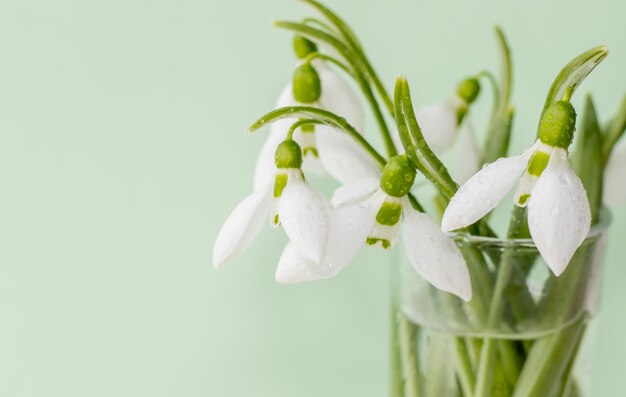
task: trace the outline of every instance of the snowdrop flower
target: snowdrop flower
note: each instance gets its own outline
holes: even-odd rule
[[[480,91],[480,86],[477,78],[468,78],[459,84],[455,94],[446,102],[439,104],[427,106],[417,110],[416,117],[424,135],[426,141],[435,154],[440,155],[452,146],[457,134],[457,132],[463,121],[471,104],[475,101]]]
[[[603,194],[605,203],[612,209],[626,201],[626,185],[624,182],[624,174],[626,171],[626,144],[622,143],[617,148],[611,155],[605,170],[603,189],[604,190]]]
[[[216,268],[220,268],[224,263],[245,249],[253,240],[268,219],[274,227],[281,224],[290,240],[290,244],[311,261],[320,262],[328,239],[329,225],[327,206],[322,196],[313,190],[304,180],[301,168],[302,162],[302,152],[300,147],[294,140],[285,140],[278,146],[275,156],[276,169],[273,173],[273,183],[268,183],[241,201],[228,218],[219,233],[214,246],[213,261]]]
[[[559,101],[548,107],[542,116],[539,128],[539,140],[529,149],[517,156],[502,158],[486,166],[462,185],[450,202],[444,214],[442,222],[442,231],[447,232],[471,225],[496,207],[517,181],[520,180],[515,196],[515,204],[519,206],[528,206],[528,222],[531,235],[540,253],[555,275],[560,275],[565,269],[577,249],[585,239],[590,229],[591,217],[589,204],[585,190],[579,178],[569,166],[567,149],[571,143],[575,126],[575,110],[569,102]]]
[[[331,223],[328,244],[321,262],[316,263],[303,257],[298,251],[288,246],[283,253],[276,274],[277,281],[290,282],[309,281],[334,276],[353,259],[363,245],[378,245],[387,250],[393,245],[402,225],[406,254],[414,269],[426,280],[437,288],[454,294],[467,301],[471,299],[472,294],[471,283],[467,266],[457,246],[429,216],[414,209],[407,195],[414,182],[416,173],[405,154],[391,159],[384,169],[382,175],[371,174],[369,178],[357,180],[338,189],[333,198],[333,204],[341,205],[331,212]]]
[[[340,75],[319,59],[315,59],[308,63],[303,63],[296,69],[293,79],[281,93],[276,105],[277,108],[304,104],[323,108],[343,117],[358,131],[363,131],[364,115],[357,95]],[[320,175],[328,172],[334,178],[342,183],[364,175],[357,173],[364,167],[354,167],[353,164],[363,164],[367,170],[375,165],[361,147],[349,137],[328,126],[322,125],[303,125],[294,132],[294,139],[301,145],[304,155],[304,169],[308,172]],[[273,160],[273,154],[278,144],[284,140],[290,128],[298,119],[281,119],[272,125],[271,132],[258,157],[254,185],[257,188],[267,183],[268,176],[275,167]],[[302,45],[295,45],[297,56],[305,57],[315,47],[306,47]]]

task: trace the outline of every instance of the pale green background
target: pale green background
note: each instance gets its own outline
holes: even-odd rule
[[[304,9],[293,1],[92,0],[28,1],[2,0],[0,14],[0,396],[226,396],[385,396],[387,387],[388,260],[382,252],[369,249],[335,280],[299,286],[281,286],[272,281],[275,264],[285,239],[280,232],[266,230],[246,253],[220,273],[212,268],[210,257],[217,230],[236,202],[250,192],[253,162],[266,132],[247,138],[243,133],[248,124],[270,108],[293,68],[289,34],[269,27],[271,19],[304,16]],[[558,68],[578,52],[597,44],[607,44],[613,53],[583,87],[595,91],[604,118],[613,112],[626,89],[626,8],[621,1],[433,1],[403,0],[334,2],[330,4],[351,21],[388,86],[399,72],[409,75],[418,104],[446,98],[456,80],[479,69],[498,65],[491,25],[503,24],[513,45],[516,64],[515,100],[519,108],[514,146],[517,151],[530,143],[545,93]],[[626,212],[621,208],[615,215],[595,360],[595,396],[626,396],[625,288],[626,274],[623,264]],[[487,94],[481,106],[490,106]]]

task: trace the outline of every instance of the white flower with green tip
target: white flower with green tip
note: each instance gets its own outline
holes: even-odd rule
[[[445,102],[438,104],[426,106],[421,108],[416,111],[416,116],[426,141],[435,154],[440,155],[452,147],[460,127],[464,120],[470,105],[474,102],[478,95],[480,90],[480,86],[478,80],[474,78],[468,78],[459,84],[455,94]]]
[[[313,60],[310,65],[304,64],[297,69],[294,81],[288,84],[279,97],[276,108],[301,105],[315,106],[332,112],[343,117],[359,132],[363,131],[364,115],[357,95],[339,74],[320,60]],[[365,151],[347,135],[332,127],[325,125],[303,125],[294,131],[293,138],[301,145],[304,155],[304,170],[320,176],[327,172],[334,178],[343,183],[361,176],[360,169],[374,169],[378,166]],[[272,124],[269,138],[262,148],[257,161],[254,187],[263,186],[274,167],[273,154],[278,144],[284,140],[292,126],[299,120],[297,118],[280,119]],[[302,84],[294,89],[294,83],[300,80],[310,84]],[[352,166],[356,163],[357,167]]]
[[[322,195],[312,189],[304,180],[301,168],[302,160],[301,150],[298,144],[292,140],[288,140],[277,146],[276,155],[277,170],[273,171],[273,182],[268,183],[241,201],[228,218],[219,233],[214,246],[213,257],[214,266],[218,268],[249,246],[268,219],[273,226],[282,225],[292,245],[311,261],[320,262],[328,239],[329,229],[328,207]]]
[[[575,111],[569,102],[559,101],[552,105],[545,111],[540,124],[540,139],[530,148],[520,155],[506,158],[501,158],[491,164],[487,165],[461,186],[448,205],[442,220],[442,231],[447,232],[468,226],[476,222],[496,207],[519,179],[514,201],[517,206],[528,206],[528,224],[531,235],[540,253],[555,275],[559,275],[564,271],[576,250],[588,235],[591,222],[591,214],[586,192],[579,178],[569,166],[567,148],[570,144],[573,136],[575,120]]]
[[[363,245],[378,245],[388,250],[394,243],[401,227],[403,229],[404,243],[407,256],[414,269],[427,281],[437,288],[454,294],[467,301],[471,300],[472,292],[468,270],[464,259],[455,243],[441,231],[439,226],[427,215],[414,209],[407,195],[414,182],[416,173],[405,154],[392,158],[383,171],[382,176],[378,173],[345,185],[338,189],[333,198],[333,204],[338,205],[331,213],[331,220],[328,244],[321,262],[310,261],[296,250],[288,246],[283,253],[276,274],[277,281],[290,282],[310,281],[334,276],[351,261]]]

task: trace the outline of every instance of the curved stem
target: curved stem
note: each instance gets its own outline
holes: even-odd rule
[[[391,157],[397,154],[391,135],[377,101],[363,72],[364,66],[362,58],[350,47],[336,37],[328,33],[307,25],[299,23],[282,21],[276,21],[272,24],[277,27],[282,28],[296,32],[304,36],[324,42],[332,47],[339,52],[342,56],[354,69],[354,73],[350,73],[355,79],[371,107],[378,125],[387,150],[388,157]]]
[[[356,78],[354,74],[350,68],[342,62],[335,58],[331,56],[317,52],[313,52],[303,59],[303,63],[310,63],[314,59],[318,58],[332,63],[337,66],[341,69],[346,73],[354,78]]]
[[[316,120],[322,123],[342,130],[349,135],[360,145],[377,161],[381,168],[385,166],[387,161],[383,156],[379,154],[373,146],[351,125],[343,118],[329,111],[322,109],[309,106],[293,106],[289,107],[284,107],[276,109],[264,115],[249,127],[248,132],[251,133],[267,124],[277,120],[288,118],[296,118]]]
[[[367,74],[371,79],[379,95],[382,99],[387,109],[393,117],[394,113],[394,106],[390,96],[382,83],[382,82],[365,53],[356,35],[348,25],[346,22],[335,13],[315,0],[301,0],[305,3],[309,5],[325,16],[339,31],[347,43],[353,50],[359,54],[364,67]]]
[[[318,120],[308,119],[300,119],[291,125],[287,133],[286,138],[288,140],[293,139],[293,135],[296,129],[299,128],[304,125],[315,125],[324,124],[324,123]]]
[[[314,24],[328,31],[329,32],[333,32],[335,31],[331,27],[320,20],[316,18],[311,17],[307,17],[302,20],[302,23],[307,24]]]
[[[484,71],[479,72],[476,77],[479,78],[484,77],[488,80],[492,87],[493,97],[494,95],[493,102],[492,121],[495,116],[500,106],[501,97],[500,96],[500,84],[497,79],[493,73],[487,70],[482,70]]]
[[[507,155],[510,141],[513,110],[510,104],[511,89],[512,83],[512,67],[511,52],[505,36],[501,28],[496,26],[495,31],[501,58],[501,78],[499,83],[491,73],[487,75],[493,85],[494,93],[493,108],[487,134],[482,151],[481,160],[482,164],[490,163],[499,158]]]

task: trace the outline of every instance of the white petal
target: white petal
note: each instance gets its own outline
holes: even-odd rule
[[[377,190],[380,185],[379,178],[371,177],[373,178],[365,178],[354,180],[353,182],[347,183],[335,190],[331,202],[336,207],[347,204],[351,204],[356,202],[365,200],[369,196],[373,194]]]
[[[378,177],[380,174],[380,168],[375,160],[349,136],[343,132],[327,126],[316,126],[315,133],[318,151],[320,160],[329,174],[341,183],[347,183],[361,178],[372,177]]]
[[[254,179],[254,191],[259,190],[273,180],[276,171],[275,160],[275,154],[277,146],[285,139],[288,131],[295,119],[283,119],[272,124],[269,137],[268,138],[261,149],[257,160]]]
[[[351,87],[341,75],[331,67],[321,62],[313,62],[320,77],[322,85],[321,97],[319,101],[321,107],[339,115],[346,119],[352,126],[362,133],[364,128],[364,113],[360,102],[359,97]]]
[[[430,217],[411,208],[407,200],[404,205],[404,240],[406,253],[410,262],[418,273],[427,281],[438,289],[454,294],[466,301],[471,300],[472,290],[470,278],[466,263],[460,251],[454,242],[440,230],[440,228]]]
[[[219,268],[227,261],[249,246],[264,224],[267,222],[272,201],[271,190],[268,188],[257,191],[240,202],[227,219],[220,231],[215,242],[213,253],[213,262],[215,267]]]
[[[505,158],[501,158],[483,168],[462,185],[453,197],[445,211],[442,221],[442,231],[447,232],[470,225],[477,221],[492,210],[504,197],[508,193],[524,171],[526,167],[532,151],[528,150],[521,155]]]
[[[605,171],[603,189],[604,187],[604,200],[607,206],[614,208],[626,201],[626,144],[621,143],[615,151],[611,154]]]
[[[478,142],[475,131],[469,120],[462,124],[459,141],[457,145],[458,149],[457,159],[455,173],[455,180],[461,184],[465,182],[480,169],[480,149],[478,146]]]
[[[457,119],[456,108],[449,102],[425,107],[420,109],[416,113],[416,117],[420,126],[425,139],[428,144],[435,154],[440,155],[452,146],[457,132]]]
[[[322,196],[316,192],[306,183],[294,181],[286,186],[282,194],[279,205],[279,216],[284,229],[289,238],[300,251],[308,258],[316,263],[320,263],[328,239],[329,229],[329,220],[327,210]]]
[[[559,275],[564,271],[575,252],[587,236],[590,228],[591,218],[590,209],[586,193],[581,181],[569,166],[566,150],[556,149],[553,153],[547,166],[533,190],[528,206],[528,222],[531,235],[540,253],[555,275]]]
[[[382,204],[383,197],[376,196],[366,201],[333,209],[331,213],[331,228],[328,245],[322,262],[333,268],[337,272],[347,265],[354,257],[365,243],[368,234],[375,222],[376,215]]]
[[[293,242],[289,242],[283,251],[275,275],[276,281],[282,283],[294,283],[312,281],[333,277],[337,272],[339,268],[329,265],[323,265],[315,263],[305,256],[298,250]]]

